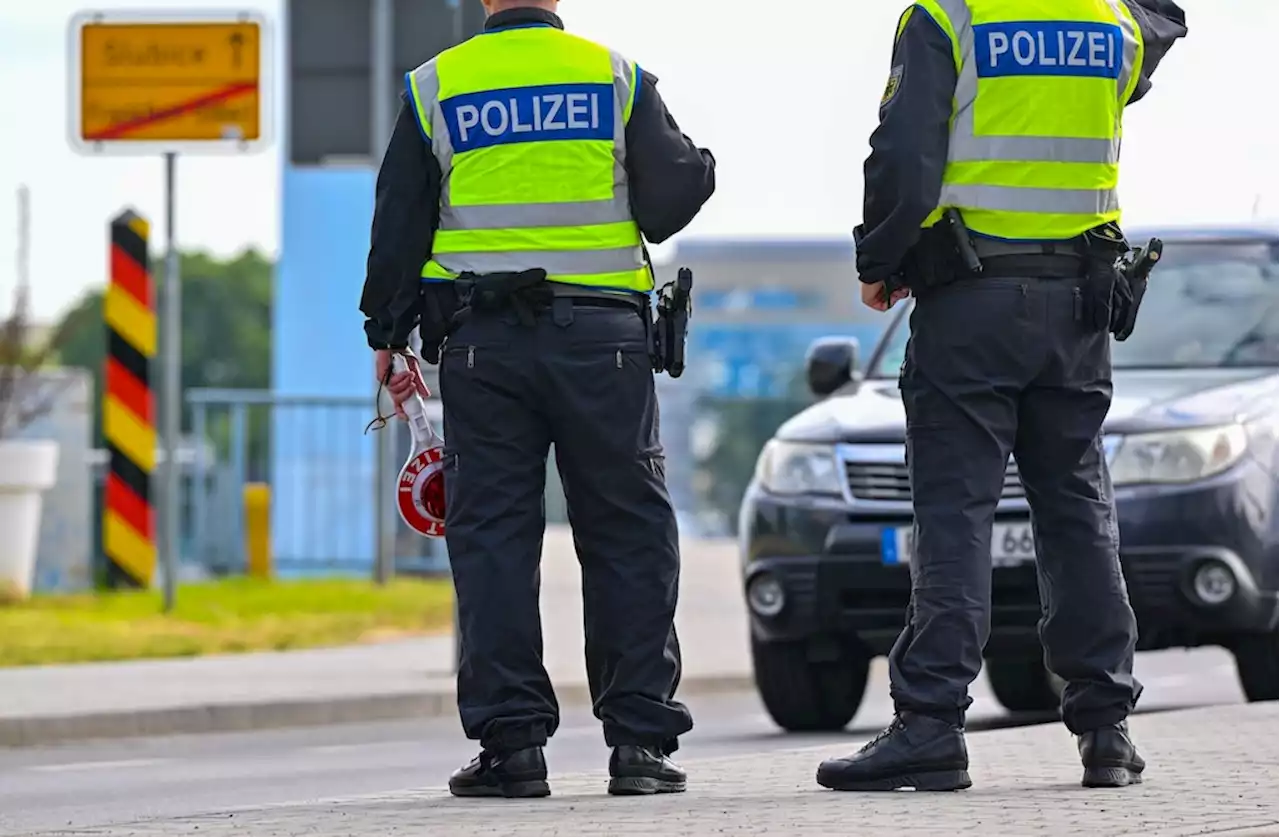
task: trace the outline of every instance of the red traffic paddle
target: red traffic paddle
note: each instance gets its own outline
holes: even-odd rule
[[[443,447],[445,442],[435,431],[427,417],[425,402],[416,391],[402,406],[407,417],[412,439],[412,448],[408,459],[400,471],[397,484],[397,505],[402,519],[414,531],[426,537],[439,538],[445,535],[445,505]],[[395,354],[392,359],[394,372],[408,371],[409,367],[403,355]]]

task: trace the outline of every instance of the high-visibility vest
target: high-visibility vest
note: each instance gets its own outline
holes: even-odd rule
[[[501,29],[475,36],[405,75],[409,99],[444,174],[439,223],[430,258],[422,269],[423,280],[451,280],[464,271],[480,274],[543,268],[553,281],[610,290],[646,292],[653,288],[653,277],[643,249],[641,233],[631,213],[626,168],[625,129],[641,84],[639,66],[602,46],[545,24]]]
[[[1121,217],[1117,191],[1123,110],[1139,80],[1144,48],[1137,23],[1121,0],[920,0],[899,19],[899,35],[911,14],[923,9],[949,38],[958,75],[951,120],[949,152],[939,206],[923,226],[933,226],[947,208],[957,208],[973,233],[1011,240],[1063,240]]]

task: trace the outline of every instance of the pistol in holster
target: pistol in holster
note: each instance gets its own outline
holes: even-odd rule
[[[688,327],[692,316],[692,300],[693,274],[689,268],[680,268],[675,281],[667,283],[658,291],[651,355],[654,372],[666,372],[673,378],[679,378],[685,370]]]
[[[1086,263],[1085,282],[1085,324],[1093,331],[1110,333],[1119,341],[1124,341],[1132,334],[1151,270],[1160,257],[1163,245],[1160,239],[1153,238],[1143,248],[1131,248],[1117,224],[1110,222],[1085,232],[1080,241]]]
[[[1139,309],[1146,291],[1150,274],[1162,255],[1163,241],[1152,237],[1144,247],[1130,250],[1120,259],[1120,279],[1117,283],[1117,290],[1122,289],[1113,308],[1111,331],[1118,341],[1125,341],[1134,330]]]
[[[1112,222],[1087,230],[1077,241],[1077,247],[1085,262],[1083,290],[1084,301],[1082,314],[1085,327],[1091,332],[1107,332],[1113,330],[1118,304],[1122,302],[1125,290],[1119,266],[1121,257],[1128,251],[1128,245],[1118,225]]]

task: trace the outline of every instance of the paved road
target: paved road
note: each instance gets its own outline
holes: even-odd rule
[[[442,784],[447,773],[474,753],[451,718],[421,722],[351,725],[263,733],[121,740],[51,748],[0,750],[0,836],[23,835],[46,830],[89,827],[153,817],[171,817],[245,806],[388,792]],[[702,758],[825,745],[834,753],[848,750],[888,721],[891,713],[881,665],[865,704],[849,731],[841,735],[791,736],[780,734],[764,716],[752,694],[690,699],[699,726],[684,742],[681,757]],[[1142,707],[1147,710],[1243,702],[1230,657],[1222,651],[1208,649],[1140,655],[1138,673],[1147,685]],[[569,711],[547,754],[555,774],[602,768],[606,752],[589,712]],[[975,729],[1040,722],[1043,718],[1012,718],[1002,712],[981,680],[975,687],[971,724]]]

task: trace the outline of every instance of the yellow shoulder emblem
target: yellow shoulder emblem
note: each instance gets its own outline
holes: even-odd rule
[[[879,105],[882,107],[889,104],[899,91],[904,69],[902,65],[893,66]]]

